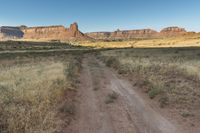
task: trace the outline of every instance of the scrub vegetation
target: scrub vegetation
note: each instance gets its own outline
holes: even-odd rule
[[[0,133],[26,133],[39,132],[46,133],[58,131],[62,130],[62,126],[70,122],[72,115],[75,114],[75,106],[72,101],[75,92],[72,90],[76,90],[77,79],[81,66],[81,59],[79,55],[73,54],[67,54],[61,53],[58,55],[50,55],[46,58],[38,55],[36,56],[29,54],[14,55],[16,60],[2,57],[1,61],[0,70]],[[65,119],[61,116],[65,116]]]
[[[99,53],[99,58],[105,62],[107,66],[111,67],[117,70],[119,74],[125,75],[130,78],[134,85],[139,87],[141,91],[145,92],[150,99],[155,99],[159,104],[161,108],[168,107],[177,108],[181,112],[186,111],[192,114],[198,112],[200,104],[200,68],[200,48],[166,48],[162,49],[156,48],[154,49],[137,49],[117,50],[103,51]],[[179,114],[185,114],[184,112]],[[194,116],[192,115],[186,115],[189,116]]]

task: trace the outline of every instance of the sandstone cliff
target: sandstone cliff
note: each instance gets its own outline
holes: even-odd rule
[[[81,32],[79,31],[77,23],[73,23],[75,24],[71,24],[70,28],[66,28],[63,26],[54,26],[40,27],[36,27],[26,28],[22,30],[24,33],[23,39],[33,39],[50,40],[64,40],[62,41],[69,40],[83,40],[89,38]]]
[[[86,33],[87,36],[97,39],[114,39],[112,40],[117,39],[126,39],[141,38],[146,38],[155,36],[158,33],[154,30],[150,29],[143,29],[141,30],[126,30],[122,31],[118,30],[113,32],[98,32]]]
[[[126,30],[122,31],[118,30],[113,32],[96,32],[86,33],[86,35],[95,39],[106,40],[106,39],[110,40],[121,39],[126,40],[126,39],[143,38],[156,38],[168,36],[175,36],[182,35],[188,32],[183,28],[175,27],[167,27],[169,28],[165,28],[159,32],[156,31],[151,29],[132,30]]]
[[[131,30],[119,30],[112,32],[95,32],[83,34],[83,33],[79,31],[78,24],[76,23],[72,23],[69,28],[65,28],[64,26],[56,26],[36,27],[28,27],[24,26],[16,27],[7,27],[9,26],[0,27],[0,40],[5,40],[16,39],[23,38],[21,39],[46,40],[59,40],[63,41],[74,40],[89,40],[93,39],[102,40],[125,40],[139,38],[159,38],[163,37],[180,36],[187,34],[192,34],[188,32],[183,28],[175,27],[168,27],[163,29],[159,32],[156,31],[151,29]]]
[[[163,36],[167,37],[168,36],[178,36],[182,35],[187,34],[187,32],[184,28],[176,27],[166,27],[168,28],[163,28],[165,29],[161,30],[160,35]]]
[[[2,26],[4,27],[0,27],[0,40],[6,40],[15,39],[22,38],[24,34],[21,30],[20,28],[22,27],[16,27]]]
[[[176,27],[166,27],[168,28],[163,28],[165,29],[161,30],[161,33],[186,33],[187,32],[184,28]]]

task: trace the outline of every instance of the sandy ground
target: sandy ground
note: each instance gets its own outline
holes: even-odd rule
[[[185,133],[180,126],[161,115],[161,113],[155,108],[149,105],[140,95],[133,87],[130,82],[121,78],[112,70],[104,66],[104,64],[99,61],[91,55],[84,57],[83,64],[83,68],[82,73],[80,79],[81,82],[79,87],[77,109],[77,114],[75,120],[71,124],[64,132],[69,133]],[[106,100],[108,99],[108,95],[113,93],[114,91],[119,97],[112,103],[106,104]]]

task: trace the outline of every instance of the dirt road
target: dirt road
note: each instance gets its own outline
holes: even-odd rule
[[[81,82],[79,89],[79,95],[77,114],[76,118],[71,124],[71,126],[64,132],[71,133],[184,133],[179,126],[171,122],[166,118],[165,118],[157,111],[149,105],[146,101],[142,99],[140,95],[135,91],[133,86],[126,80],[119,78],[119,75],[112,70],[108,68],[102,63],[94,57],[90,56],[85,56],[83,63],[83,70],[80,78]],[[112,94],[116,95],[113,99]]]

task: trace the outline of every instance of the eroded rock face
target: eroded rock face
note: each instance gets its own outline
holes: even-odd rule
[[[83,33],[79,31],[78,24],[76,23],[72,23],[69,28],[65,28],[65,27],[60,25],[56,26],[38,27],[30,27],[30,28],[26,26],[15,27],[3,26],[5,27],[0,27],[0,40],[6,40],[22,38],[24,39],[51,40],[61,40],[65,41],[72,40],[89,40],[93,39],[108,40],[116,40],[120,39],[121,40],[125,40],[139,38],[154,38],[165,37],[178,36],[186,34],[190,34],[184,28],[176,27],[169,27],[165,28],[159,32],[156,31],[151,29],[131,30],[117,30],[113,32],[95,32],[83,34]]]
[[[190,34],[183,28],[177,27],[169,27],[162,29],[160,32],[160,36],[165,37],[166,37],[181,36],[186,34]]]
[[[78,26],[78,24],[76,23],[74,23],[70,25],[70,30],[73,31],[79,31]]]
[[[4,40],[17,39],[22,38],[24,34],[21,30],[20,27],[16,27],[2,26],[4,27],[0,27],[0,40]]]
[[[70,40],[83,39],[87,39],[87,35],[86,37],[82,32],[79,31],[77,23],[73,23],[75,24],[71,24],[70,28],[66,28],[63,26],[54,26],[40,27],[36,27],[26,28],[23,30],[24,34],[23,38],[26,39],[35,39],[52,40]]]
[[[151,29],[132,30],[126,30],[122,31],[118,30],[114,32],[98,32],[86,33],[86,35],[95,39],[100,39],[104,40],[106,39],[110,40],[121,39],[126,40],[126,39],[143,38],[156,38],[168,36],[177,36],[182,35],[187,33],[187,32],[184,28],[174,27],[169,27],[165,28],[159,32],[156,31]]]
[[[161,30],[161,33],[186,33],[187,32],[184,28],[176,27],[166,27],[168,28],[163,28],[165,29]]]
[[[97,39],[106,39],[111,38],[111,32],[93,32],[89,33],[86,33],[86,35],[92,38]]]
[[[114,32],[97,32],[89,33],[85,34],[88,35],[90,37],[97,39],[126,39],[141,38],[153,37],[154,36],[157,34],[157,31],[150,29],[144,29],[140,30],[126,30],[122,31],[118,30]]]
[[[51,26],[47,27],[35,27],[27,28],[23,30],[24,34],[23,38],[26,39],[47,39],[47,38],[51,39],[64,38],[63,32],[64,34],[65,30],[65,27],[61,26]]]

